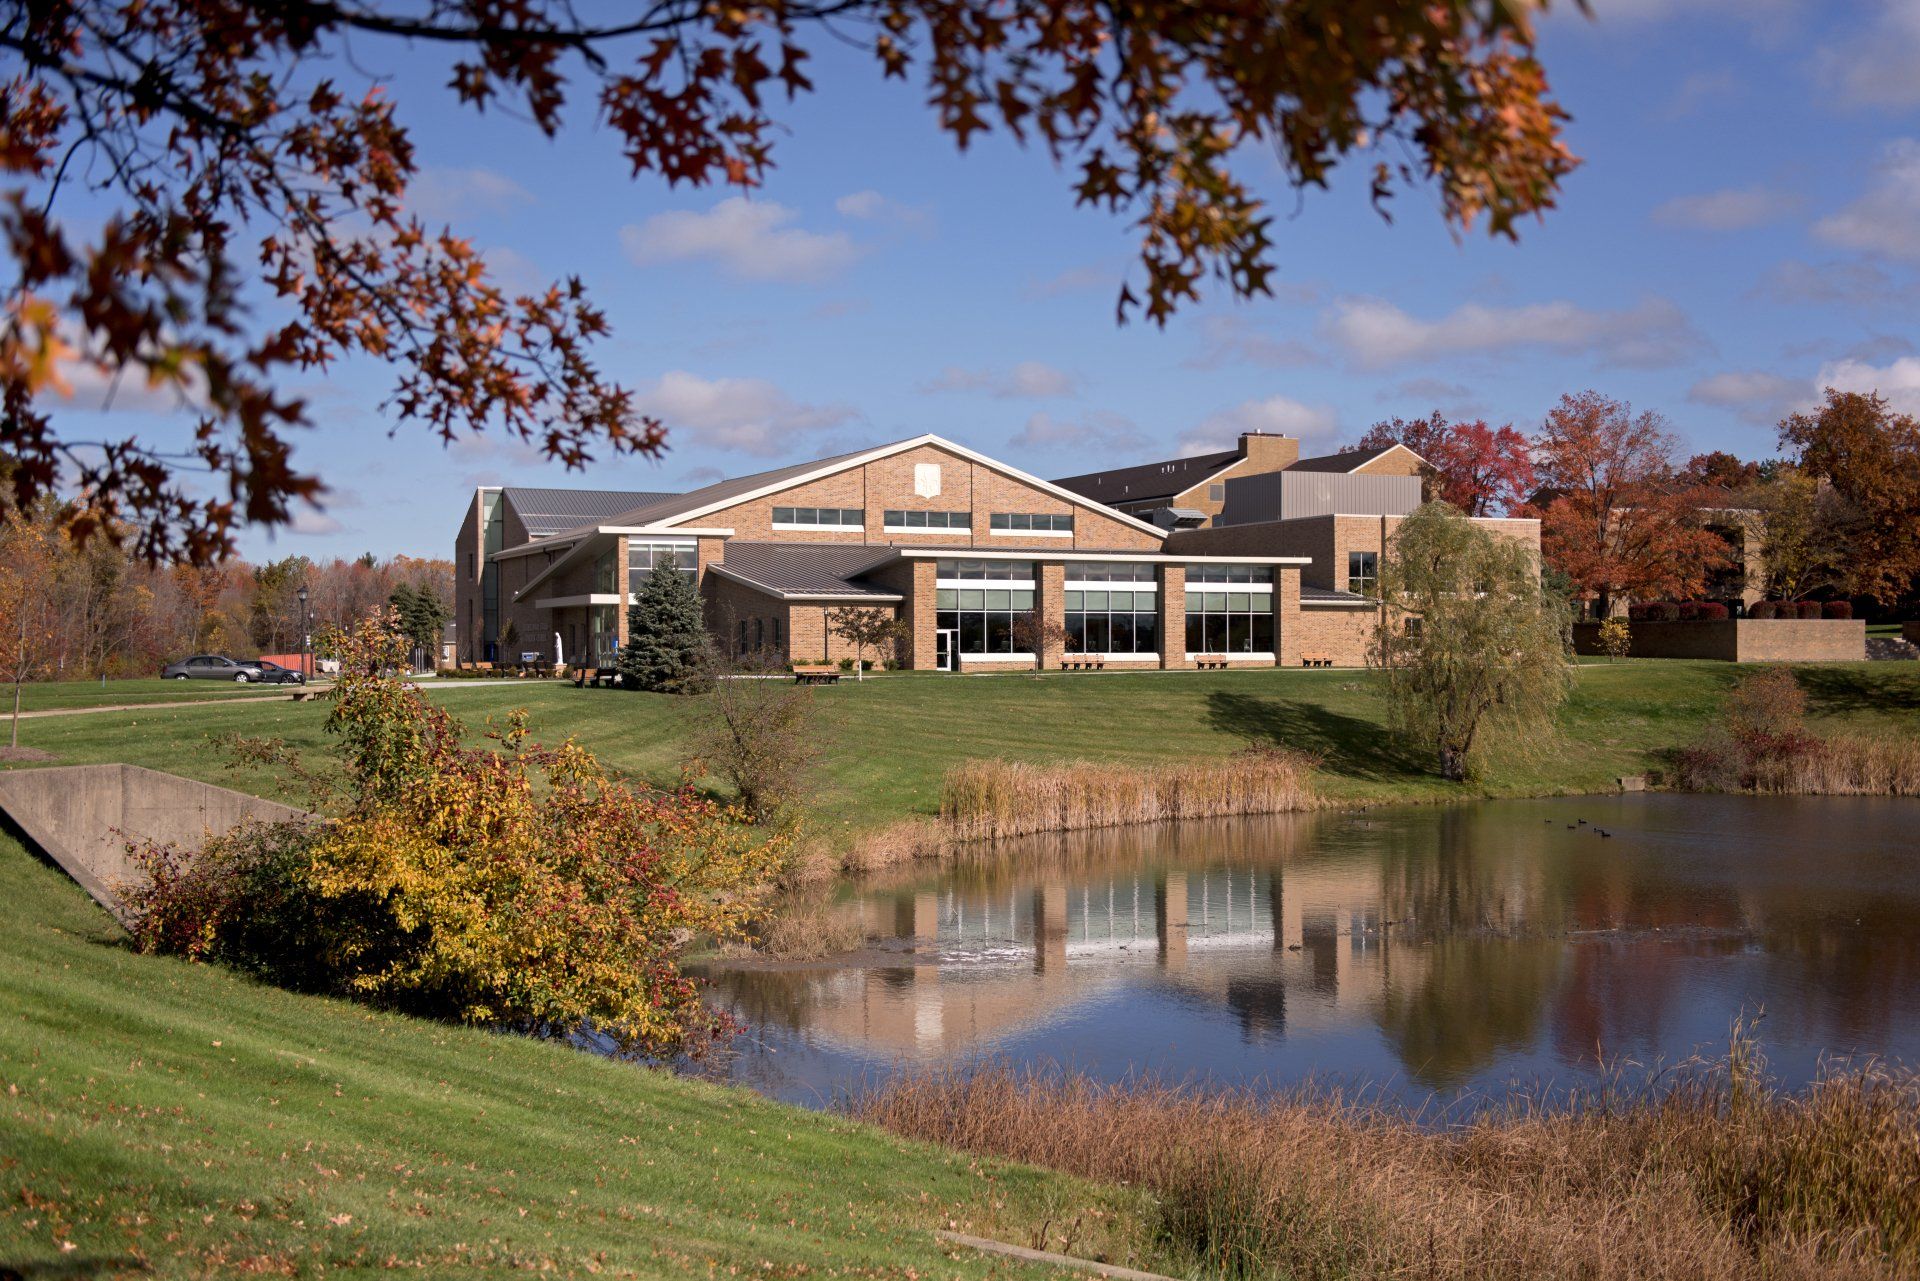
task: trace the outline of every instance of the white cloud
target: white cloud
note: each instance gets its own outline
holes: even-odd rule
[[[1815,55],[1815,67],[1822,82],[1846,104],[1855,106],[1904,108],[1920,104],[1920,77],[1914,70],[1920,63],[1920,0],[1883,0],[1874,19],[1852,35],[1822,47]]]
[[[1654,297],[1625,310],[1588,309],[1567,301],[1504,307],[1469,302],[1438,320],[1421,320],[1384,299],[1355,297],[1337,304],[1322,316],[1322,333],[1363,369],[1378,369],[1398,364],[1475,354],[1506,355],[1543,350],[1569,355],[1591,354],[1612,365],[1652,366],[1674,364],[1705,345],[1684,314],[1670,301]]]
[[[1876,255],[1920,262],[1920,141],[1899,138],[1885,146],[1866,193],[1845,208],[1816,222],[1813,233],[1827,242]]]
[[[1306,366],[1319,362],[1323,357],[1307,344],[1296,339],[1276,337],[1256,328],[1237,316],[1217,315],[1204,318],[1201,323],[1202,350],[1184,362],[1187,367],[1204,370],[1240,363],[1269,368],[1286,368]]]
[[[1897,412],[1920,415],[1920,357],[1906,355],[1881,368],[1862,360],[1850,359],[1828,363],[1822,367],[1816,379],[1816,388],[1830,387],[1843,391],[1870,393],[1877,392],[1886,397]]]
[[[1726,371],[1697,380],[1688,390],[1688,399],[1696,403],[1720,406],[1734,411],[1745,421],[1763,425],[1775,423],[1785,415],[1808,406],[1811,400],[1804,382],[1764,371]]]
[[[1034,413],[1010,443],[1014,448],[1037,450],[1075,448],[1088,448],[1111,452],[1143,450],[1154,441],[1131,420],[1121,415],[1103,411],[1092,411],[1073,419],[1058,419],[1044,412]]]
[[[1309,405],[1284,396],[1274,396],[1250,400],[1210,415],[1180,436],[1180,455],[1187,456],[1231,448],[1242,432],[1266,432],[1306,439],[1332,436],[1338,429],[1337,415],[1330,407]]]
[[[1855,307],[1912,306],[1916,297],[1915,291],[1876,263],[1864,261],[1837,261],[1819,264],[1786,259],[1768,270],[1762,277],[1754,293],[1771,301],[1789,304],[1813,303],[1850,305]]]
[[[1720,232],[1744,230],[1768,224],[1791,214],[1800,205],[1797,196],[1761,187],[1731,189],[1674,198],[1655,208],[1650,216],[1656,224],[1680,229]]]
[[[426,168],[416,174],[408,187],[406,202],[411,211],[430,222],[452,222],[476,212],[503,213],[536,202],[533,193],[511,178],[486,168]]]
[[[337,519],[325,512],[310,508],[302,508],[294,513],[286,528],[293,534],[303,536],[325,536],[345,532],[346,527]]]
[[[1722,100],[1732,99],[1738,95],[1740,87],[1739,81],[1729,69],[1694,71],[1683,78],[1661,114],[1665,119],[1674,120],[1689,116]]]
[[[892,200],[873,190],[867,189],[838,197],[834,207],[842,216],[863,221],[894,224],[911,229],[926,230],[931,222],[931,211],[923,206],[911,206]]]
[[[1076,381],[1071,374],[1039,361],[1024,361],[1007,370],[972,369],[950,366],[922,387],[924,392],[981,391],[1002,399],[1059,397],[1072,394]]]
[[[1726,371],[1696,381],[1687,393],[1690,400],[1701,403],[1729,406],[1742,406],[1774,401],[1793,394],[1802,389],[1799,383],[1781,376],[1761,371]]]
[[[789,226],[798,216],[796,211],[770,201],[758,202],[734,195],[705,212],[671,211],[655,215],[642,224],[624,226],[619,237],[629,259],[640,266],[677,261],[711,261],[735,279],[792,283],[814,283],[840,274],[859,257],[860,249],[844,232],[820,233]]]
[[[642,411],[660,417],[672,440],[674,431],[691,432],[702,446],[732,449],[763,456],[779,455],[792,447],[795,434],[833,428],[857,417],[857,411],[845,404],[813,405],[798,403],[769,381],[755,378],[705,379],[685,371],[669,371],[650,388],[641,389],[635,397]]]
[[[1023,292],[1030,298],[1048,298],[1099,289],[1106,289],[1117,293],[1124,271],[1123,264],[1111,261],[1087,264],[1067,269],[1049,278],[1029,283]]]

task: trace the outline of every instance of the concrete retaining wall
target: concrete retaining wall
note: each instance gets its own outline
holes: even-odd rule
[[[193,848],[247,820],[276,821],[310,816],[308,812],[225,788],[142,767],[113,764],[5,771],[0,774],[0,808],[16,827],[115,916],[125,920],[117,889],[141,876],[125,848],[129,841],[145,839]]]
[[[1630,628],[1632,657],[1712,659],[1741,662],[1798,662],[1863,661],[1865,657],[1865,623],[1861,620],[1821,619],[1817,620],[1743,619],[1718,621],[1662,622],[1632,622]],[[1596,656],[1603,652],[1598,644],[1598,623],[1579,623],[1573,627],[1576,653]]]

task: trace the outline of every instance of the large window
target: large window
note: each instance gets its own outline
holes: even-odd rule
[[[865,522],[863,509],[852,509],[778,506],[773,508],[773,529],[820,530],[861,529]]]
[[[617,663],[619,646],[617,630],[619,607],[611,605],[598,605],[589,607],[589,623],[591,634],[591,643],[594,665],[602,667],[611,667]]]
[[[1033,533],[1047,535],[1060,535],[1071,534],[1074,527],[1072,514],[1065,514],[996,512],[990,515],[990,533],[997,534]]]
[[[969,531],[971,527],[971,512],[885,510],[884,515],[884,528],[890,532],[921,530],[946,530]]]
[[[1035,608],[1034,568],[1030,562],[966,560],[937,562],[936,579],[937,628],[956,631],[958,652],[964,656],[1010,655],[1018,652],[1013,634],[1015,621]]]
[[[1186,650],[1192,654],[1273,654],[1275,641],[1271,571],[1263,566],[1197,564],[1186,567]]]
[[[1156,568],[1150,563],[1075,564],[1069,564],[1065,571],[1064,609],[1069,652],[1113,655],[1158,653],[1160,636]]]
[[[629,593],[638,593],[655,570],[671,561],[676,571],[691,581],[697,576],[697,545],[691,541],[650,541],[630,540],[628,546],[628,563]]]
[[[1350,551],[1348,555],[1348,591],[1369,595],[1376,589],[1378,582],[1378,557],[1375,551]]]
[[[610,595],[618,592],[618,582],[617,549],[610,548],[595,560],[592,589],[595,594]]]

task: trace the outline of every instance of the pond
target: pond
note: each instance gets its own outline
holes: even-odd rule
[[[712,999],[748,1025],[711,1071],[784,1099],[817,1106],[894,1071],[992,1057],[1019,1065],[1071,1067],[1109,1080],[1142,1073],[1223,1084],[1283,1086],[1311,1079],[1381,1091],[1407,1101],[1593,1084],[1606,1062],[1641,1070],[1723,1050],[1734,1017],[1754,1017],[1773,1071],[1788,1086],[1806,1082],[1827,1055],[1920,1061],[1920,801],[1887,799],[1710,797],[1654,794],[1316,814],[1100,831],[1001,843],[962,863],[862,884],[840,909],[861,917],[876,944],[853,957],[813,964],[714,965]]]

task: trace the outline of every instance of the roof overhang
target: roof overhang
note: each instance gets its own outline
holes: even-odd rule
[[[799,602],[844,602],[899,603],[905,598],[896,593],[854,591],[842,592],[795,592],[770,587],[736,571],[730,570],[723,564],[708,565],[708,572],[778,599]]]
[[[732,537],[733,529],[668,529],[655,526],[599,526],[589,531],[575,531],[565,538],[524,544],[495,554],[491,559],[500,560],[541,551],[557,551],[558,556],[523,585],[514,595],[514,601],[523,600],[532,591],[562,569],[576,562],[587,549],[605,547],[604,540],[620,536],[633,536],[683,539],[702,536]]]
[[[618,593],[594,593],[561,597],[549,597],[531,602],[534,608],[550,610],[560,608],[591,606],[621,605],[627,603]]]

